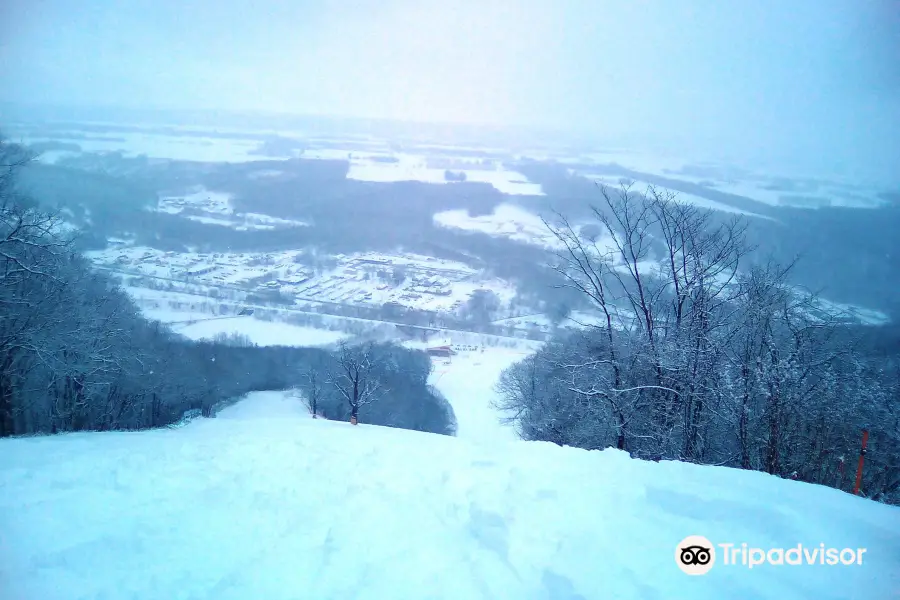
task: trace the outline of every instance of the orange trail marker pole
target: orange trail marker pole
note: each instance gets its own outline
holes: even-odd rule
[[[857,473],[853,493],[854,495],[858,495],[861,486],[862,474],[869,432],[864,429],[863,431],[862,444],[859,457]]]

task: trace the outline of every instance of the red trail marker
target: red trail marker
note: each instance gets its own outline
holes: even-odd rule
[[[855,483],[853,493],[854,495],[858,495],[861,484],[864,461],[869,433],[865,428],[863,431],[862,442],[860,453]]]

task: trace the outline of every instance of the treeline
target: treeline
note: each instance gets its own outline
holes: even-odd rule
[[[348,420],[354,414],[359,422],[448,435],[456,433],[456,418],[450,403],[427,383],[432,367],[431,359],[423,352],[383,343],[340,344],[336,351],[317,348],[274,347],[256,347],[240,336],[222,336],[216,340],[208,342],[181,342],[188,347],[196,349],[202,359],[210,363],[209,372],[204,377],[212,391],[207,400],[189,408],[197,408],[206,414],[214,405],[256,390],[295,390],[297,402],[305,404],[312,414],[332,420]],[[352,365],[352,379],[347,379],[347,366]],[[355,382],[357,396],[352,395]]]
[[[111,279],[95,272],[66,239],[64,223],[18,194],[15,176],[30,158],[20,147],[0,141],[0,436],[87,430],[139,429],[166,425],[177,421],[188,410],[198,409],[207,416],[215,405],[254,390],[292,388],[300,385],[311,364],[326,367],[337,364],[337,355],[318,349],[250,347],[243,343],[192,342],[179,337],[162,324],[145,320],[129,297]],[[378,366],[372,370],[372,381],[390,381],[381,388],[392,392],[380,398],[380,409],[371,411],[372,422],[444,433],[453,432],[453,415],[445,400],[424,385],[431,365],[425,354],[379,346]]]
[[[871,433],[861,492],[868,497],[900,504],[900,343],[895,328],[854,328],[824,314],[787,282],[790,268],[749,262],[742,221],[713,222],[709,213],[652,191],[647,197],[603,190],[604,202],[593,210],[601,232],[590,240],[577,233],[563,218],[553,231],[566,249],[559,253],[557,269],[571,287],[593,302],[599,323],[587,331],[558,338],[533,356],[502,373],[498,406],[507,412],[525,438],[587,448],[617,447],[643,459],[685,461],[763,471],[778,476],[851,490],[863,429]]]
[[[309,361],[300,372],[299,388],[311,414],[334,420],[356,420],[366,423],[450,435],[455,435],[457,425],[455,415],[449,402],[427,382],[432,366],[430,357],[423,352],[406,349],[395,345],[371,343],[352,345],[341,343],[335,352],[323,352]]]

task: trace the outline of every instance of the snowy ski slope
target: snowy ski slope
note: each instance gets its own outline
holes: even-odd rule
[[[518,439],[514,427],[500,422],[501,415],[490,406],[490,402],[496,395],[494,388],[503,370],[528,356],[531,352],[525,349],[494,348],[488,347],[484,351],[460,352],[447,363],[442,359],[437,359],[429,381],[452,405],[458,424],[457,437],[476,443],[491,443],[498,440],[510,441]]]
[[[618,451],[589,452],[541,443],[499,442],[489,445],[435,435],[310,419],[286,393],[256,393],[212,419],[200,419],[180,429],[127,433],[87,433],[0,441],[0,598],[20,600],[103,599],[315,600],[532,599],[538,600],[649,599],[888,599],[900,589],[900,510],[829,489],[730,469],[637,461]],[[718,543],[745,543],[762,548],[825,545],[867,549],[863,565],[733,566],[717,563],[706,576],[690,577],[675,567],[674,552],[680,540],[694,533]]]

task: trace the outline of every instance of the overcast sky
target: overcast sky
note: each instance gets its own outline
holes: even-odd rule
[[[900,7],[895,0],[497,0],[344,0],[307,2],[279,0],[0,0],[0,100],[148,107],[252,109],[306,113],[501,124],[526,124],[595,133],[599,138],[627,134],[640,139],[657,138],[724,152],[799,158],[816,155],[819,164],[895,173],[900,154]]]

